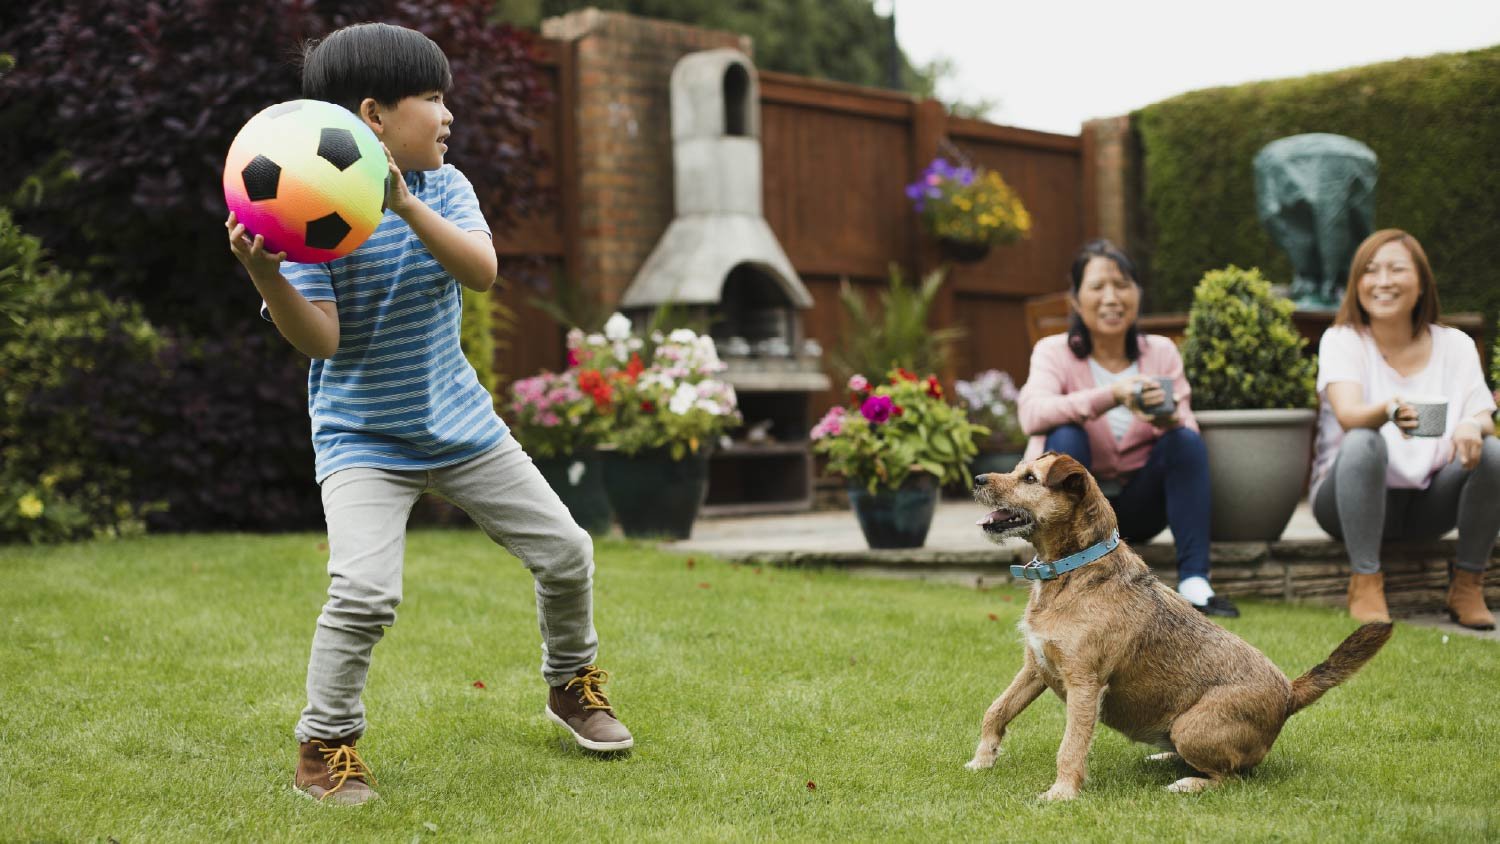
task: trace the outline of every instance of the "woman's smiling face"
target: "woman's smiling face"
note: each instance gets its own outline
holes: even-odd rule
[[[1359,303],[1370,321],[1397,320],[1410,320],[1420,297],[1421,283],[1413,257],[1409,249],[1397,239],[1382,245],[1364,268],[1358,284]]]
[[[1123,336],[1136,321],[1140,302],[1140,289],[1134,281],[1122,273],[1118,265],[1109,257],[1095,256],[1086,264],[1074,303],[1086,327],[1093,336]]]

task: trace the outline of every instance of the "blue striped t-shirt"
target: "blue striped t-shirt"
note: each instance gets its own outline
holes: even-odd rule
[[[282,274],[309,301],[335,301],[340,323],[339,349],[331,358],[311,361],[308,386],[317,482],[346,468],[371,467],[399,470],[426,470],[460,463],[495,447],[509,431],[493,409],[493,400],[460,350],[462,287],[435,259],[405,221],[388,210],[369,240],[347,256],[322,264],[283,263]],[[410,193],[463,230],[490,233],[469,180],[450,164],[436,171],[404,173]]]

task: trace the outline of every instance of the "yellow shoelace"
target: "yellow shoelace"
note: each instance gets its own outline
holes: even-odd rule
[[[374,784],[373,775],[354,747],[350,745],[341,745],[333,747],[323,745],[317,749],[323,754],[325,764],[331,771],[331,777],[338,783],[324,795],[331,794],[340,790],[350,778],[362,779],[369,784]]]
[[[608,672],[592,666],[586,666],[583,670],[587,673],[579,675],[568,682],[565,688],[572,689],[575,684],[579,685],[581,694],[585,709],[612,711],[611,707],[601,690],[602,686],[608,682],[609,676]]]

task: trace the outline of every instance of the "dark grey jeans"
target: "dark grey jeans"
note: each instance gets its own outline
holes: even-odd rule
[[[461,507],[490,538],[516,555],[533,574],[542,646],[542,672],[549,685],[561,685],[594,660],[598,645],[592,617],[593,546],[590,535],[575,523],[567,509],[514,438],[508,437],[496,448],[463,464],[426,471],[394,471],[360,467],[337,472],[323,480],[322,495],[328,529],[330,586],[328,599],[318,619],[307,674],[308,703],[295,730],[298,741],[335,738],[363,733],[366,725],[362,695],[374,646],[394,622],[402,594],[402,571],[407,519],[418,497],[430,489]]]
[[[1480,463],[1470,472],[1455,460],[1441,469],[1426,490],[1386,489],[1387,446],[1377,430],[1356,429],[1346,433],[1333,466],[1316,493],[1311,509],[1320,526],[1333,537],[1344,541],[1354,573],[1368,574],[1380,571],[1380,547],[1383,540],[1427,541],[1439,538],[1458,526],[1457,567],[1483,573],[1500,529],[1500,441],[1493,436],[1484,437]]]

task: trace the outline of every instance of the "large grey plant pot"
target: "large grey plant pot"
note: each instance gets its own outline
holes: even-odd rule
[[[1194,411],[1207,450],[1211,480],[1212,510],[1211,539],[1215,541],[1274,541],[1279,539],[1299,502],[1310,467],[1312,434],[1317,412],[1308,409],[1284,410],[1246,410]]]

